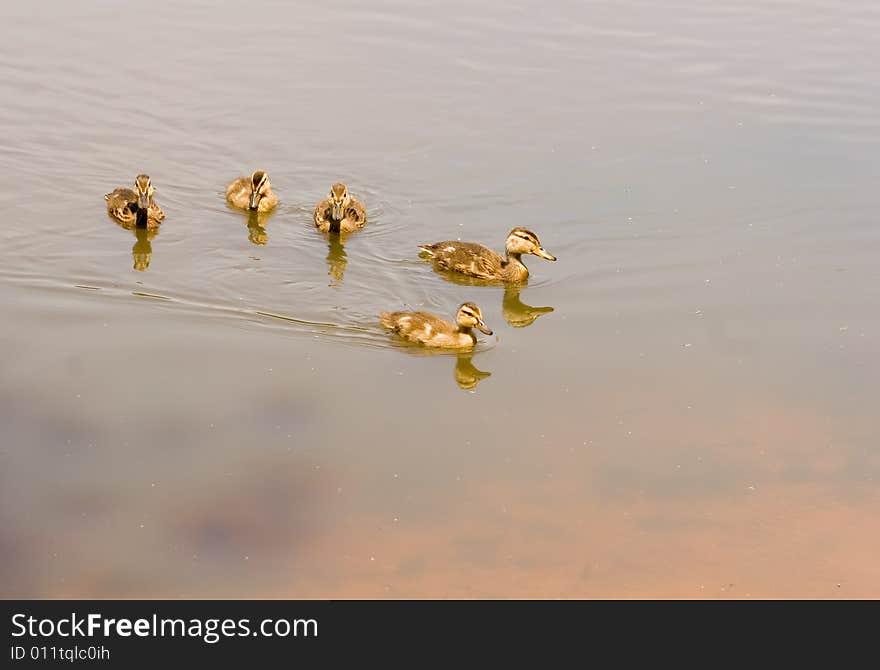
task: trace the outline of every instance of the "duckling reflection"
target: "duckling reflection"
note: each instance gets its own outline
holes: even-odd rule
[[[520,292],[528,286],[528,280],[516,284],[478,278],[436,267],[433,270],[443,279],[452,283],[463,286],[495,287],[504,286],[504,292],[502,300],[502,314],[509,325],[518,328],[530,326],[540,316],[554,311],[554,307],[536,307],[523,303],[520,299]]]
[[[266,245],[268,241],[268,235],[265,227],[268,216],[266,212],[250,211],[248,214],[247,224],[249,241],[255,245]]]
[[[523,303],[520,299],[521,285],[515,285],[506,287],[502,301],[502,315],[509,325],[516,328],[520,328],[529,326],[540,316],[547,313],[553,312],[554,308],[549,306],[541,307],[536,307]]]
[[[534,232],[521,227],[516,227],[509,232],[505,242],[505,257],[478,243],[450,240],[429,244],[420,245],[421,256],[433,262],[435,266],[447,270],[482,279],[510,282],[523,282],[529,277],[529,272],[522,260],[523,255],[532,254],[549,261],[557,261],[556,257],[545,250]]]
[[[143,272],[147,270],[151,262],[152,250],[151,241],[156,235],[158,231],[154,229],[140,228],[134,229],[136,240],[132,248],[133,265],[133,269]]]
[[[481,380],[487,377],[491,376],[491,372],[479,370],[472,364],[472,353],[458,354],[456,364],[454,370],[454,375],[456,382],[461,389],[466,390],[473,390]]]
[[[344,277],[344,272],[347,265],[347,255],[344,248],[344,238],[343,234],[335,233],[328,233],[328,254],[326,258],[328,269],[328,273],[336,282],[341,282]]]

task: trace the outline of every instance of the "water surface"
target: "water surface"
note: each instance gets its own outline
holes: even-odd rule
[[[877,397],[880,393],[880,231],[877,226],[880,135],[880,12],[874,2],[735,2],[716,7],[694,2],[460,2],[216,3],[191,0],[119,6],[97,1],[4,5],[0,12],[0,301],[0,595],[42,597],[880,597]],[[533,228],[558,263],[532,258],[528,286],[506,289],[441,277],[417,257],[417,244],[461,237],[499,249],[512,226]],[[408,307],[451,317],[463,300],[477,301],[494,333],[471,356],[419,354],[380,331],[377,312]],[[106,217],[102,195],[149,172],[167,218],[156,236],[125,230]],[[311,208],[339,178],[369,207],[369,227],[344,240],[320,235],[311,224]],[[282,203],[262,226],[227,207],[221,195],[228,180],[256,169],[267,169]]]

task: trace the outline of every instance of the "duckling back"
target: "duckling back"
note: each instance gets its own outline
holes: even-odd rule
[[[120,187],[104,196],[108,213],[111,217],[127,228],[137,224],[138,198],[136,191],[128,188]],[[153,201],[148,208],[146,225],[147,229],[156,229],[165,217],[163,210]]]
[[[118,188],[104,196],[108,213],[112,217],[122,223],[134,223],[136,218],[137,204],[137,195],[132,189],[126,188]]]
[[[335,219],[332,214],[333,204],[331,198],[327,197],[320,201],[316,206],[313,213],[314,223],[321,232],[330,233],[349,233],[363,228],[367,222],[367,214],[365,206],[353,197],[346,208],[342,219]]]
[[[226,190],[226,199],[229,204],[237,208],[247,210],[251,209],[251,198],[254,192],[253,177],[242,176],[229,183]],[[278,197],[271,188],[271,186],[267,184],[261,194],[257,203],[256,211],[261,212],[267,212],[275,208],[278,203]]]
[[[483,279],[505,279],[509,273],[505,272],[506,259],[494,251],[478,243],[454,241],[452,240],[423,245],[419,247],[437,266],[443,269],[458,272]]]

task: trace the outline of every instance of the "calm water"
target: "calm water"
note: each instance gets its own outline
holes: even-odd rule
[[[120,7],[115,2],[4,3],[0,13],[0,301],[0,596],[382,597],[880,597],[880,448],[876,401],[880,392],[880,159],[880,10],[874,2],[611,2],[364,3],[158,2]],[[417,258],[417,244],[459,237],[499,248],[515,224],[535,229],[558,263],[531,259],[532,280],[521,291],[454,283]],[[414,354],[380,331],[377,312],[407,306],[450,316],[462,300],[477,301],[494,331],[471,357]],[[145,171],[168,218],[157,236],[139,238],[107,218],[102,195]],[[338,178],[368,205],[370,225],[341,244],[314,231],[310,210]],[[224,184],[259,167],[269,172],[282,204],[261,229],[223,203]]]

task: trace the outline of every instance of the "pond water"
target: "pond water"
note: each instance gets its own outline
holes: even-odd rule
[[[0,8],[0,221],[0,595],[38,597],[603,597],[880,597],[880,449],[876,404],[880,389],[880,159],[880,8],[874,2],[571,2],[333,3],[166,1],[129,4],[54,1]],[[557,263],[530,257],[528,286],[503,287],[453,281],[419,258],[417,245],[448,239],[479,241],[499,251],[513,226],[532,228]],[[377,323],[381,310],[425,309],[450,319],[464,300],[476,301],[493,331],[471,355],[423,354],[394,340]],[[138,235],[107,218],[102,195],[148,172],[167,217],[157,235]],[[338,179],[368,208],[368,227],[341,241],[315,231],[310,211]],[[225,205],[224,184],[256,169],[267,169],[281,204],[262,226]]]

